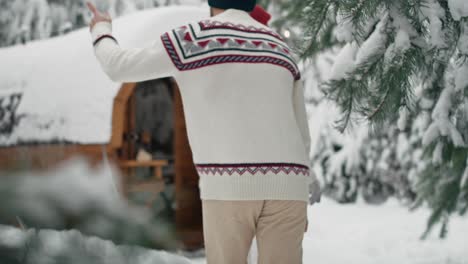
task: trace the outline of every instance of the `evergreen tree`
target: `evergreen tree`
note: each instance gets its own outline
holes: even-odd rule
[[[87,26],[90,19],[90,14],[85,5],[85,0],[0,0],[0,47],[5,46],[16,45],[38,39],[43,39],[64,34],[70,31]],[[90,0],[96,3],[97,7],[101,10],[108,11],[114,18],[137,10],[151,8],[164,5],[182,4],[185,1],[179,0]],[[197,0],[193,0],[191,3],[197,3]]]
[[[299,25],[303,32],[297,39],[303,58],[314,60],[320,53],[340,47],[328,80],[322,84],[327,97],[340,107],[341,115],[335,126],[342,132],[356,124],[367,124],[374,135],[398,125],[416,145],[420,144],[424,151],[412,172],[418,175],[416,185],[417,199],[414,208],[426,202],[432,210],[425,236],[437,222],[442,224],[440,236],[445,236],[449,216],[454,213],[465,214],[468,206],[468,96],[468,7],[463,0],[397,0],[393,1],[375,0],[306,0],[302,1],[275,1],[287,14],[276,23]],[[421,136],[415,140],[412,133],[420,130]]]
[[[404,204],[408,204],[415,200],[413,184],[418,167],[414,166],[420,160],[421,152],[420,145],[421,131],[417,130],[410,133],[409,128],[398,130],[396,126],[369,135],[367,125],[360,126],[358,130],[347,133],[338,133],[329,120],[334,120],[338,117],[335,105],[329,101],[324,99],[324,91],[320,84],[328,78],[333,64],[339,51],[339,46],[335,45],[328,51],[319,53],[312,59],[304,57],[300,64],[305,85],[305,99],[311,124],[312,150],[310,155],[314,172],[322,182],[323,194],[341,203],[351,203],[361,198],[367,202],[375,204],[381,203],[391,196],[397,197]],[[284,15],[283,9],[289,2],[273,1],[267,1],[265,6],[273,16],[273,26],[295,47],[303,41],[302,29]],[[404,126],[406,120],[402,119],[398,121]]]

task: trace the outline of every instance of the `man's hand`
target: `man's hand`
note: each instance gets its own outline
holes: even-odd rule
[[[322,189],[321,190],[320,183],[316,180],[314,180],[309,186],[309,193],[311,193],[311,195],[309,197],[309,204],[311,205],[315,203],[319,203],[321,199]]]
[[[91,31],[93,29],[94,25],[98,23],[99,22],[112,22],[112,20],[110,16],[107,12],[103,13],[99,12],[96,7],[92,3],[88,2],[86,2],[88,8],[91,12],[93,15],[93,17],[91,21],[89,26]]]

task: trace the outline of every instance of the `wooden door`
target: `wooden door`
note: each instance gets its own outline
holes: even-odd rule
[[[203,239],[202,210],[200,196],[198,185],[198,174],[194,165],[191,151],[188,140],[182,100],[178,86],[174,80],[173,84],[174,90],[174,117],[175,135],[174,146],[175,156],[176,212],[176,226],[181,239],[184,244],[185,248],[189,250],[203,247]]]

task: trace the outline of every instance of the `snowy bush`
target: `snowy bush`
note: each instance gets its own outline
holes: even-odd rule
[[[6,224],[17,223],[29,227],[54,229],[58,230],[75,229],[86,235],[94,235],[121,244],[123,243],[148,247],[166,249],[174,249],[177,245],[174,225],[165,219],[155,218],[150,210],[132,205],[118,193],[119,173],[112,165],[103,163],[96,168],[91,168],[87,160],[81,157],[76,157],[60,164],[56,169],[42,172],[0,172],[0,198],[2,202],[0,209],[0,223]]]
[[[120,245],[116,245],[110,241],[91,236],[86,236],[75,230],[61,231],[42,229],[44,230],[29,229],[21,230],[21,229],[0,225],[0,259],[2,264],[84,264],[125,264],[129,263],[136,264],[156,263],[161,264],[187,264],[191,263],[188,259],[163,251],[151,250],[136,246]]]

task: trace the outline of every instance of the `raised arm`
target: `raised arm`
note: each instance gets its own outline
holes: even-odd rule
[[[176,69],[169,57],[159,37],[151,45],[141,48],[122,49],[112,34],[112,23],[106,14],[99,13],[92,4],[87,4],[94,16],[91,26],[91,33],[93,40],[94,52],[103,70],[108,76],[112,80],[116,82],[137,82],[166,77],[170,77],[174,75]]]

